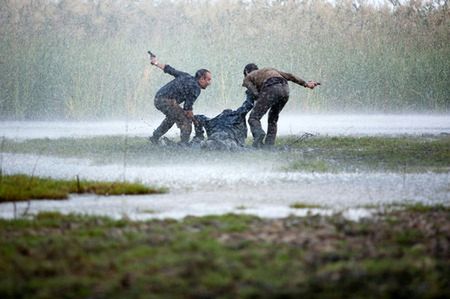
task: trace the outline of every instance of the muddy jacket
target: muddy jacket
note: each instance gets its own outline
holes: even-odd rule
[[[230,144],[234,143],[238,146],[244,146],[247,135],[246,115],[253,107],[255,97],[247,90],[247,97],[243,104],[236,110],[227,109],[215,117],[213,118],[209,118],[203,115],[195,115],[195,131],[196,133],[195,138],[203,140],[205,129],[208,138],[219,142],[229,142]]]
[[[169,65],[165,65],[164,72],[176,77],[157,91],[155,98],[162,98],[175,99],[178,104],[184,103],[183,110],[192,110],[194,103],[200,94],[201,88],[197,81],[194,77],[187,73],[179,71],[175,69]]]
[[[281,81],[291,81],[302,86],[306,86],[306,82],[302,79],[292,74],[280,71],[273,68],[263,68],[251,72],[245,77],[242,85],[252,92],[253,94],[258,95],[264,88]]]

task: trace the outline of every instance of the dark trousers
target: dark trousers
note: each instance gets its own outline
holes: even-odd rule
[[[289,99],[289,88],[288,84],[283,82],[268,86],[262,89],[260,93],[253,109],[250,114],[248,122],[254,139],[253,146],[258,147],[263,146],[263,140],[265,145],[273,145],[275,142],[277,131],[277,125],[279,114]],[[268,112],[269,111],[268,120],[267,137],[262,127],[260,119]]]
[[[180,130],[181,143],[188,143],[189,139],[192,129],[192,122],[185,114],[185,112],[176,101],[172,99],[162,98],[155,98],[154,104],[156,108],[160,111],[166,116],[162,123],[157,127],[153,133],[153,138],[158,139],[170,130],[175,123]]]

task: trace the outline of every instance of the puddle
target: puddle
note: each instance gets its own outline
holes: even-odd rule
[[[116,218],[127,217],[131,219],[170,218],[182,218],[189,215],[196,216],[230,213],[246,213],[266,217],[284,217],[290,215],[303,215],[308,212],[324,214],[342,210],[347,218],[356,219],[367,216],[368,210],[359,207],[406,202],[429,204],[449,203],[449,185],[450,179],[448,173],[388,173],[384,172],[370,173],[310,173],[277,171],[268,163],[240,163],[238,168],[234,163],[217,163],[209,166],[185,163],[177,166],[165,166],[161,165],[149,166],[132,166],[125,168],[120,164],[97,165],[86,159],[69,159],[21,154],[3,154],[2,168],[5,174],[20,173],[33,174],[37,176],[50,176],[54,178],[73,178],[78,174],[82,179],[99,180],[121,180],[125,174],[128,181],[137,181],[156,186],[166,186],[171,190],[169,194],[137,196],[114,196],[104,197],[93,195],[72,196],[68,201],[32,201],[28,208],[28,203],[8,203],[0,204],[0,217],[11,218],[24,212],[35,213],[42,211],[59,211],[63,213],[74,213],[104,215]],[[296,209],[289,207],[296,203],[318,205],[326,209]]]
[[[284,172],[279,170],[279,161],[260,158],[235,160],[219,157],[208,160],[173,159],[170,163],[163,163],[162,157],[155,157],[137,165],[103,164],[85,159],[70,159],[22,154],[9,154],[3,153],[1,169],[6,174],[20,173],[46,177],[72,179],[78,175],[81,179],[100,180],[120,180],[137,181],[158,187],[169,187],[170,193],[161,195],[141,196],[119,196],[101,197],[93,195],[74,196],[64,201],[31,201],[29,208],[27,203],[10,203],[0,204],[0,217],[10,218],[28,209],[29,214],[41,211],[59,211],[63,213],[99,214],[117,218],[125,216],[134,219],[163,218],[182,218],[189,215],[204,215],[230,213],[247,213],[265,217],[283,217],[291,214],[300,215],[307,213],[328,213],[342,211],[347,218],[356,219],[367,216],[371,211],[359,207],[406,202],[428,204],[449,203],[449,173],[335,173],[319,173]],[[298,134],[305,132],[327,135],[353,135],[450,134],[450,115],[285,115],[280,118],[279,135]],[[83,122],[0,122],[0,136],[21,140],[36,138],[84,137],[113,135],[148,136],[160,120],[150,124],[143,121]],[[295,209],[289,207],[296,203],[318,205],[326,209]],[[169,134],[178,135],[176,130],[172,129]]]

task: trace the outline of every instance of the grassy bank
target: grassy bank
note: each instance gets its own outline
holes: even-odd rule
[[[0,298],[301,298],[444,298],[450,296],[449,209],[442,207],[415,207],[408,209],[397,209],[354,223],[339,216],[307,216],[303,218],[265,219],[249,216],[224,215],[197,218],[189,217],[181,221],[157,220],[143,222],[71,215],[65,216],[55,213],[41,213],[33,219],[0,220]]]
[[[276,147],[271,150],[258,151],[252,150],[234,153],[218,152],[211,152],[195,149],[183,149],[175,147],[160,147],[152,146],[146,138],[137,137],[127,138],[126,145],[123,137],[103,137],[75,139],[71,138],[65,138],[53,140],[47,139],[38,139],[15,142],[11,140],[5,140],[3,146],[3,152],[10,153],[22,153],[63,157],[88,158],[102,164],[109,163],[125,163],[129,166],[137,165],[141,166],[170,165],[185,164],[188,159],[194,165],[214,164],[225,161],[232,163],[261,163],[261,161],[271,161],[281,171],[331,172],[350,171],[348,172],[365,171],[424,172],[447,172],[450,168],[450,137],[443,135],[430,137],[411,136],[389,137],[336,137],[318,136],[299,141],[298,137],[284,137],[278,138]]]
[[[57,180],[49,178],[41,178],[24,175],[5,175],[0,177],[0,202],[15,201],[23,201],[33,199],[67,199],[70,193],[92,193],[100,195],[120,195],[125,194],[129,195],[144,194],[152,194],[165,192],[165,190],[156,188],[149,187],[139,183],[117,182],[111,182],[91,181],[75,179],[71,180]]]
[[[409,137],[405,136],[401,137],[315,137],[299,143],[297,137],[280,140],[280,146],[287,146],[296,153],[290,157],[290,163],[286,169],[291,171],[302,170],[309,170],[322,172],[343,170],[348,171],[371,170],[376,171],[421,172],[427,171],[436,172],[448,172],[450,168],[450,137],[446,136],[436,137]]]

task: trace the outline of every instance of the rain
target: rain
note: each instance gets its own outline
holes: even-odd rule
[[[0,0],[0,298],[425,298],[450,298],[450,8],[447,0]]]
[[[196,149],[151,148],[147,139],[165,116],[153,106],[156,91],[173,78],[151,65],[147,50],[154,52],[159,61],[191,74],[202,67],[211,70],[212,85],[200,93],[193,112],[213,117],[225,109],[237,109],[245,98],[242,69],[249,62],[294,73],[304,79],[321,81],[321,85],[310,91],[290,82],[290,100],[279,116],[278,139],[299,138],[305,133],[312,138],[375,137],[447,138],[450,133],[450,114],[448,5],[446,1],[223,1],[87,1],[64,0],[16,1],[2,0],[1,4],[0,93],[0,136],[6,141],[19,144],[39,139],[41,145],[33,152],[1,150],[1,174],[23,173],[45,177],[136,181],[169,189],[168,194],[141,196],[118,196],[74,195],[65,201],[37,201],[0,204],[0,217],[11,218],[23,210],[35,213],[47,210],[139,219],[156,218],[182,218],[189,215],[247,213],[265,217],[282,217],[306,212],[291,206],[297,202],[325,207],[322,212],[344,211],[356,219],[368,214],[367,205],[409,202],[449,204],[449,180],[448,163],[445,171],[402,172],[390,170],[289,171],[285,170],[290,151],[280,144],[270,151],[252,150],[250,130],[243,152],[212,152]],[[53,153],[51,142],[64,139],[73,144],[89,138],[117,138],[119,148],[111,157],[106,153],[101,157],[81,154]],[[139,155],[128,155],[127,139],[141,139]],[[180,131],[175,125],[165,136],[174,143],[179,140]],[[308,147],[305,139],[305,147],[291,155],[301,155]],[[266,131],[266,116],[261,121]]]

